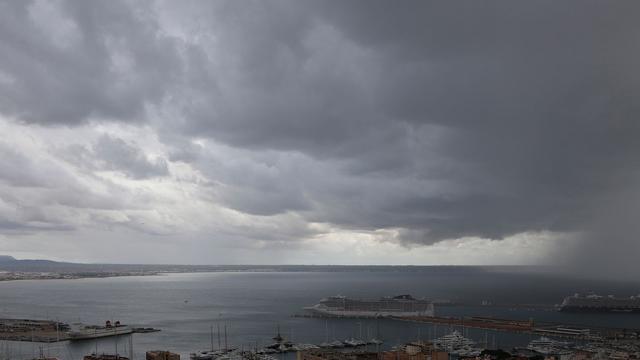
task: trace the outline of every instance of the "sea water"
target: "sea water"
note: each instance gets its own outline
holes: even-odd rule
[[[188,359],[188,353],[209,349],[218,346],[218,338],[224,347],[224,331],[226,327],[228,346],[250,349],[270,344],[278,328],[284,337],[295,342],[318,343],[351,337],[379,337],[385,341],[385,347],[416,339],[430,339],[447,334],[454,329],[448,327],[386,320],[358,319],[324,319],[293,317],[304,312],[302,308],[316,303],[323,297],[340,294],[355,298],[373,298],[403,294],[460,302],[462,306],[436,307],[436,314],[443,316],[489,316],[590,325],[640,328],[640,316],[633,314],[571,314],[554,311],[553,305],[561,302],[564,296],[587,291],[624,296],[640,293],[640,285],[636,284],[589,280],[543,272],[532,272],[495,268],[440,267],[424,268],[399,268],[374,271],[308,272],[232,272],[164,274],[152,276],[58,280],[35,280],[0,282],[0,317],[56,320],[69,323],[103,324],[106,320],[119,321],[133,326],[160,328],[161,332],[106,339],[50,344],[37,344],[0,341],[0,359],[3,353],[17,359],[27,359],[42,353],[64,359],[80,359],[97,348],[98,352],[128,354],[133,350],[135,359],[144,359],[144,351],[159,349],[177,352]],[[535,336],[469,329],[464,334],[483,345],[506,348],[525,345]],[[532,306],[481,306],[487,304],[532,304]]]

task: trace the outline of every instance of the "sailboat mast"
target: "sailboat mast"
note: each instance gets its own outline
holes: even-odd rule
[[[214,349],[213,331],[213,325],[211,325],[210,328],[210,339],[211,351],[215,350]]]
[[[328,320],[325,320],[325,342],[328,343],[329,341],[329,335]]]
[[[224,342],[225,348],[224,348],[226,352],[228,350],[227,333],[227,326],[225,323],[224,328]]]
[[[132,333],[129,337],[129,344],[130,360],[132,360],[134,359],[133,346],[133,335]]]

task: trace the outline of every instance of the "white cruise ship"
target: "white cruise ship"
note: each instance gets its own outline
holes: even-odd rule
[[[126,325],[122,325],[118,320],[113,324],[108,320],[104,326],[74,324],[69,333],[69,340],[81,340],[115,336],[124,335],[133,333],[133,329]]]
[[[344,296],[333,296],[322,299],[319,303],[310,307],[306,307],[305,310],[322,316],[341,317],[354,317],[377,318],[394,316],[403,317],[433,316],[434,312],[433,302],[423,299],[416,299],[409,295],[401,295],[392,297],[384,297],[377,300],[361,300],[351,299]]]
[[[593,294],[585,295],[576,294],[565,298],[559,308],[560,311],[571,312],[640,312],[640,295],[624,298],[616,297],[612,295],[604,296]]]

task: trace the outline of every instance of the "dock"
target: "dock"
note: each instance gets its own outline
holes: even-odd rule
[[[86,336],[79,336],[74,333],[74,328],[66,323],[56,321],[44,320],[22,319],[0,319],[0,340],[29,342],[52,343],[65,341],[90,339],[100,337],[109,337],[125,335],[136,333],[149,333],[161,331],[160,329],[148,327],[132,327],[125,331],[102,331],[98,334],[94,335],[89,332]]]
[[[305,313],[299,314],[301,313],[291,314],[291,317],[298,318],[307,318],[330,319],[336,319],[340,318],[347,319],[372,319],[379,318],[381,319],[386,317],[381,316],[377,317],[368,316],[348,315],[331,315],[315,313],[311,313],[307,314]]]
[[[483,317],[435,317],[391,317],[389,319],[412,322],[436,324],[457,327],[464,327],[491,330],[495,330],[513,332],[532,332],[534,328],[534,322],[531,320],[527,321],[506,319],[498,319]]]
[[[509,332],[530,334],[544,336],[550,336],[578,340],[586,340],[593,341],[605,339],[626,339],[635,340],[640,339],[640,329],[630,329],[603,327],[594,327],[577,324],[537,323],[532,319],[528,320],[506,319],[487,317],[389,317],[394,320],[420,323],[424,323],[444,325],[452,327],[473,328],[478,329]]]
[[[45,320],[17,319],[0,319],[0,340],[21,341],[51,343],[61,341],[65,341],[69,339],[68,330],[69,332],[69,325],[61,322]]]

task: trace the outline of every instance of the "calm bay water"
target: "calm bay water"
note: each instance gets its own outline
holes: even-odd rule
[[[171,274],[156,276],[66,280],[0,282],[0,317],[54,319],[70,323],[78,322],[102,324],[107,318],[136,326],[161,328],[162,332],[133,335],[133,348],[136,359],[143,359],[145,350],[166,349],[180,353],[187,358],[190,352],[210,348],[210,327],[226,326],[230,345],[252,347],[269,343],[278,325],[283,335],[296,341],[316,343],[355,336],[381,336],[388,346],[418,338],[432,338],[450,332],[450,328],[382,320],[368,320],[342,319],[328,320],[291,317],[295,313],[302,313],[302,307],[315,304],[322,297],[338,294],[354,297],[371,298],[408,293],[420,297],[450,299],[470,304],[479,304],[483,299],[495,303],[542,304],[552,305],[560,302],[564,296],[577,292],[591,291],[624,296],[640,293],[640,285],[585,280],[539,273],[530,273],[496,270],[435,267],[418,271],[348,272],[234,272]],[[568,314],[542,309],[470,306],[436,308],[437,315],[482,315],[581,324],[640,328],[640,316],[625,314]],[[104,340],[44,345],[44,352],[65,359],[80,359],[98,347],[98,352],[114,352],[116,344],[113,338]],[[525,345],[531,336],[468,330],[468,336],[479,342],[487,342],[505,347]],[[0,354],[10,354],[12,358],[26,359],[39,352],[38,344],[7,342],[0,342]],[[129,354],[129,337],[120,337],[116,343],[121,354]],[[217,348],[217,335],[213,340]]]

